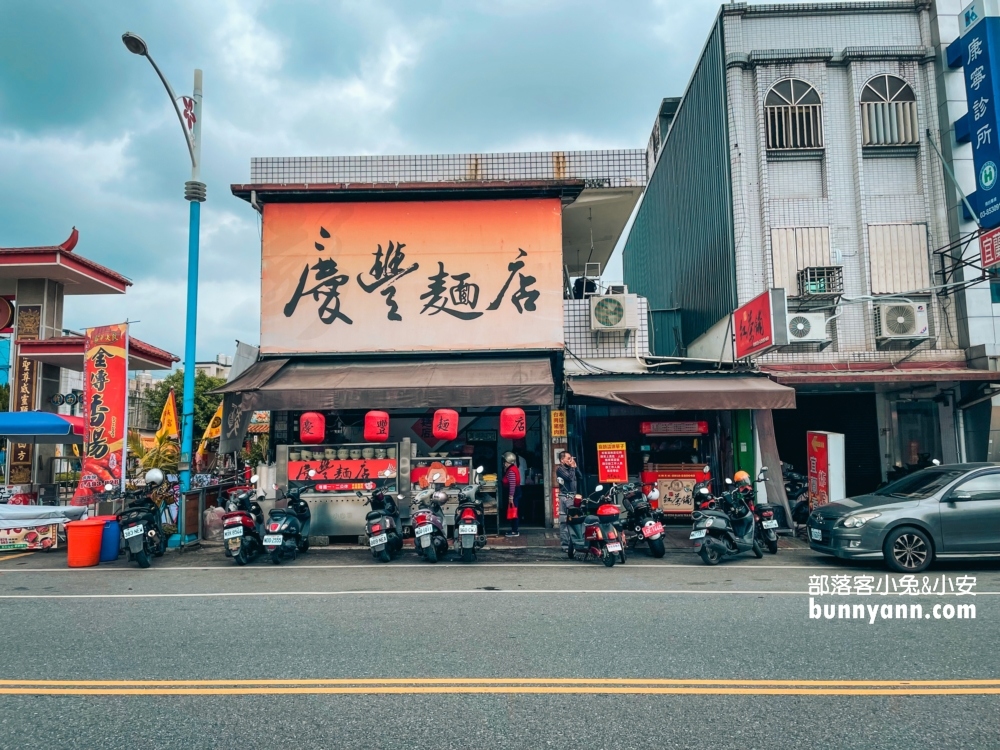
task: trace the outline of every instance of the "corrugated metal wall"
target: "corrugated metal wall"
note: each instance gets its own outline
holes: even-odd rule
[[[796,227],[794,228],[772,228],[771,235],[774,288],[785,288],[787,297],[798,295],[797,272],[802,268],[831,265],[829,227]]]
[[[682,329],[686,345],[736,308],[734,241],[724,50],[721,20],[717,20],[676,114],[624,248],[623,261],[624,277],[630,291],[647,297],[653,310],[681,309]],[[656,351],[658,345],[670,345],[669,337],[659,338],[654,322],[653,353],[664,356],[676,353]]]
[[[899,293],[927,288],[930,279],[928,255],[927,228],[925,224],[868,225],[871,289],[873,294]]]

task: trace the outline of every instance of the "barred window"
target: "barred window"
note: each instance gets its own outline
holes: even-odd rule
[[[863,146],[879,146],[912,145],[919,143],[916,101],[912,87],[902,79],[893,75],[883,74],[870,79],[861,90],[861,113]]]
[[[777,82],[768,92],[765,99],[766,148],[776,150],[803,149],[823,148],[822,112],[822,103],[818,92],[808,83],[799,79],[790,78]]]

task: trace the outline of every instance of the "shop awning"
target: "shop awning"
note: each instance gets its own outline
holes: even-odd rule
[[[765,377],[720,375],[711,376],[649,375],[629,378],[595,377],[589,376],[569,378],[569,387],[575,396],[599,399],[655,410],[711,410],[778,409],[795,408],[795,389],[780,385]]]
[[[8,438],[15,442],[30,443],[69,444],[82,444],[85,430],[84,418],[37,411],[27,411],[25,412],[0,412],[0,437]]]
[[[484,359],[358,362],[330,362],[282,359],[261,361],[251,367],[238,378],[215,391],[219,393],[254,392],[259,395],[254,408],[274,410],[471,407],[549,405],[554,402],[554,386],[549,360],[545,358],[523,358],[519,359]]]

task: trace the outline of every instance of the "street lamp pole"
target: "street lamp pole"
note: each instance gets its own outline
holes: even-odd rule
[[[206,186],[200,179],[201,143],[202,70],[194,70],[194,89],[192,97],[177,96],[149,53],[146,43],[136,35],[126,31],[122,38],[129,51],[147,58],[163,84],[170,98],[185,136],[191,161],[191,179],[185,183],[184,197],[190,203],[184,375],[182,410],[182,439],[179,466],[181,492],[190,490],[194,421],[197,311],[199,260],[200,206],[206,199]],[[178,532],[183,536],[183,529]]]

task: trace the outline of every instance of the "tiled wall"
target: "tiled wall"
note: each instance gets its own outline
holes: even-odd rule
[[[617,358],[628,358],[636,356],[636,351],[641,355],[649,353],[648,330],[648,301],[643,297],[638,297],[638,331],[631,332],[627,337],[625,333],[591,332],[590,327],[590,299],[564,300],[564,322],[565,344],[570,356],[574,356],[583,359]]]

